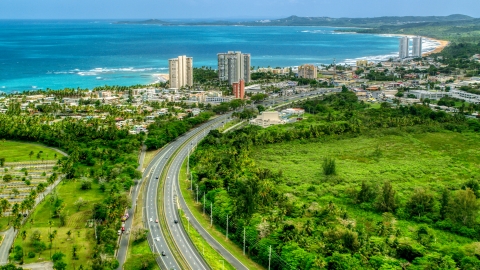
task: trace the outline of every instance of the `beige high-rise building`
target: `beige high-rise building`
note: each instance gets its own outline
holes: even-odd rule
[[[298,69],[298,77],[309,79],[317,79],[317,66],[308,64],[304,64],[306,65],[299,66]]]
[[[226,53],[221,53],[217,54],[218,60],[218,73],[220,81],[228,81],[229,84],[233,84],[234,82],[238,82],[243,79],[246,83],[250,83],[250,54],[241,53],[240,51],[229,51]]]
[[[178,58],[174,58],[169,60],[169,76],[170,88],[179,89],[186,86],[193,86],[193,57],[188,57],[184,56],[178,56]]]

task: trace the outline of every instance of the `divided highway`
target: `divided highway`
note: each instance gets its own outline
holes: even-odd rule
[[[193,138],[197,135],[203,136],[208,133],[210,129],[216,128],[226,122],[229,115],[224,115],[208,122],[188,132],[163,148],[154,158],[146,170],[151,172],[148,177],[148,182],[145,190],[144,215],[150,235],[148,239],[153,252],[160,254],[158,262],[161,269],[180,269],[184,268],[186,263],[188,268],[193,269],[211,269],[198,252],[186,233],[181,224],[176,222],[180,220],[176,198],[179,193],[178,187],[172,183],[174,178],[171,173],[167,173],[165,185],[163,190],[158,190],[163,172],[175,152],[190,144],[189,140]],[[162,231],[160,224],[162,218],[166,221],[167,232]],[[165,237],[172,237],[175,247],[169,247]],[[177,257],[173,256],[174,252],[178,253]],[[159,197],[164,200],[158,201]],[[163,192],[163,194],[158,194],[158,192]],[[159,210],[164,210],[160,214]],[[171,235],[163,235],[166,233]]]

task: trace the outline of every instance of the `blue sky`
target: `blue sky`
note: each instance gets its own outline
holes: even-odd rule
[[[410,15],[414,16],[462,14],[480,18],[480,0],[474,0],[339,0],[204,0],[0,0],[0,19],[117,19],[121,18],[130,19],[139,19],[206,18],[281,18],[292,15],[303,16],[354,17],[404,16]]]

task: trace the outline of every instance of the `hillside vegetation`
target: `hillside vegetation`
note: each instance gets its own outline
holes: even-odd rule
[[[246,252],[256,261],[266,266],[270,263],[274,269],[480,269],[480,233],[478,218],[480,187],[478,182],[480,154],[477,146],[480,141],[480,123],[476,120],[434,111],[422,105],[394,108],[384,104],[378,109],[372,109],[366,104],[357,101],[354,93],[344,92],[339,94],[297,104],[316,113],[297,123],[265,129],[251,126],[231,133],[223,134],[212,131],[200,145],[190,161],[193,166],[193,177],[199,186],[199,194],[206,194],[198,200],[205,203],[208,215],[212,204],[213,222],[219,230],[226,231],[228,218],[228,238],[242,246],[245,234]]]

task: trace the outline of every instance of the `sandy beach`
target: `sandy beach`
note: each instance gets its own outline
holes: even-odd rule
[[[442,51],[450,42],[448,41],[435,39],[427,37],[423,37],[437,42],[441,45],[438,46],[432,51],[422,54],[423,57],[425,57],[431,54],[438,53]]]
[[[157,79],[157,81],[161,82],[165,82],[169,80],[169,74],[165,74],[161,73],[163,74],[154,74],[154,75]]]

